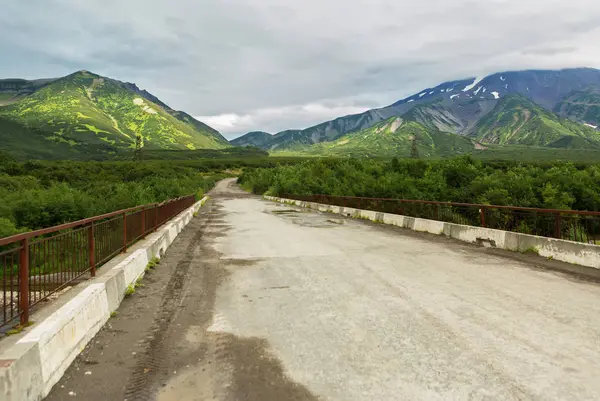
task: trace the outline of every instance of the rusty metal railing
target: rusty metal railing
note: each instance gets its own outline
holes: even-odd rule
[[[159,204],[155,203],[122,210],[70,223],[20,234],[0,239],[0,257],[1,303],[0,327],[18,321],[23,325],[28,324],[30,309],[77,280],[96,275],[96,269],[119,253],[126,252],[128,247],[155,230],[167,221],[194,204],[195,196],[191,195],[167,201]]]
[[[474,226],[490,228],[521,233],[568,240],[593,244],[600,244],[600,212],[506,206],[462,203],[399,199],[320,195],[302,195],[282,194],[281,197],[285,198],[374,211]]]

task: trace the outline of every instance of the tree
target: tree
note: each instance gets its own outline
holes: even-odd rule
[[[419,158],[419,154],[417,146],[417,141],[416,136],[413,136],[412,138],[411,157],[412,158],[417,159]]]
[[[136,137],[136,141],[134,153],[133,160],[138,162],[142,160],[143,136],[137,133]]]

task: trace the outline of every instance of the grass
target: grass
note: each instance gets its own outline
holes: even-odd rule
[[[11,335],[15,335],[21,333],[25,328],[29,327],[35,323],[34,321],[30,321],[24,325],[19,324],[10,330],[6,332],[6,335],[10,336]]]
[[[116,311],[114,311],[110,313],[110,317],[113,318],[117,316],[118,314],[118,312]]]
[[[539,255],[539,249],[536,247],[530,247],[521,252],[524,254],[534,254]]]
[[[155,256],[149,261],[146,267],[147,270],[150,270],[155,268],[160,262],[160,258],[159,258]]]
[[[134,285],[130,285],[126,288],[125,295],[127,297],[128,297],[134,294],[135,294],[136,290]]]

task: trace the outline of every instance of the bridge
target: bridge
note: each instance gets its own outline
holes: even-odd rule
[[[536,255],[525,255],[462,243],[455,240],[271,202],[241,191],[232,180],[223,180],[214,189],[209,200],[168,249],[157,268],[146,276],[133,296],[126,298],[114,315],[73,362],[45,400],[148,400],[169,401],[192,400],[458,400],[475,399],[530,400],[599,399],[600,346],[600,286],[590,279],[546,269],[548,261]]]

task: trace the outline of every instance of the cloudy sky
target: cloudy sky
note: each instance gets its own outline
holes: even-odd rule
[[[184,110],[218,129],[230,138],[252,130],[275,132],[290,128],[304,128],[329,119],[388,104],[443,81],[464,78],[492,72],[525,68],[600,67],[600,2],[593,0],[305,0],[298,1],[279,0],[0,0],[0,77],[36,78],[61,76],[82,69],[137,84],[146,89],[174,108]]]

